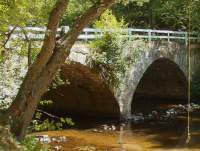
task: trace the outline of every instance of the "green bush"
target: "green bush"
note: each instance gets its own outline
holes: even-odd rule
[[[0,124],[0,150],[3,151],[47,151],[48,149],[48,145],[46,145],[46,146],[39,143],[33,136],[29,136],[25,138],[22,142],[18,142],[12,135],[10,132],[9,126],[1,126]]]
[[[48,151],[48,146],[47,145],[43,145],[38,142],[35,138],[36,137],[30,136],[26,137],[21,143],[21,145],[22,145],[24,149],[22,150],[27,151]]]
[[[100,18],[100,20],[95,22],[94,27],[100,29],[103,33],[103,37],[97,39],[91,42],[90,43],[90,52],[91,52],[88,57],[88,63],[90,66],[98,71],[102,77],[107,83],[107,84],[113,88],[115,88],[119,87],[126,73],[130,67],[130,65],[136,62],[136,61],[142,53],[140,53],[147,49],[146,48],[145,42],[142,40],[128,37],[128,32],[122,32],[122,27],[123,29],[127,27],[123,20],[119,21],[113,16],[111,11],[107,10]],[[105,31],[106,29],[110,29],[109,31]]]
[[[38,109],[37,109],[35,113],[34,117],[31,123],[33,125],[30,127],[30,131],[45,131],[60,130],[67,126],[73,126],[74,124],[74,123],[71,118],[63,117],[59,117],[51,114],[42,110]],[[53,101],[49,100],[43,100],[38,103],[42,106],[47,106],[53,103]]]

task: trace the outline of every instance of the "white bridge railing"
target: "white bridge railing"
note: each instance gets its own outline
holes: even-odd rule
[[[195,32],[191,32],[190,34],[187,32],[178,31],[162,30],[141,29],[128,28],[126,29],[122,29],[121,32],[125,35],[123,36],[127,36],[131,38],[141,38],[146,39],[149,41],[155,40],[158,39],[165,39],[169,41],[177,39],[184,40],[186,43],[190,37],[190,40],[195,41],[200,39],[200,35],[199,34]],[[16,28],[13,35],[12,35],[11,39],[21,38],[22,39],[28,38],[32,40],[43,40],[45,35],[46,29],[45,27],[26,27],[24,28]],[[105,30],[103,31],[98,29],[90,28],[84,28],[83,32],[79,35],[78,39],[81,40],[85,40],[85,41],[94,39],[99,38],[103,36],[104,32],[112,32],[112,30]],[[69,29],[69,27],[68,26],[64,26],[60,28],[58,28],[58,32],[57,36],[60,36],[61,33],[67,33]]]

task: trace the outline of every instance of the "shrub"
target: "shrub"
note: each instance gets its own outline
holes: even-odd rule
[[[132,64],[136,62],[136,61],[142,53],[146,48],[147,46],[143,40],[131,38],[127,36],[128,32],[121,31],[122,28],[126,28],[127,27],[123,20],[119,21],[116,20],[115,16],[113,16],[111,11],[106,11],[100,18],[100,20],[95,22],[94,27],[100,29],[103,33],[103,37],[95,39],[94,41],[90,42],[90,49],[91,49],[90,53],[88,57],[88,64],[93,68],[97,70],[110,87],[114,88],[118,88],[122,82],[123,79],[126,73]],[[111,29],[113,30],[106,31],[106,29]]]
[[[10,132],[9,126],[0,126],[0,150],[3,151],[46,151],[48,150],[48,146],[47,145],[45,146],[39,143],[34,137],[30,136],[26,137],[22,142],[18,142],[12,135]]]
[[[46,145],[41,144],[37,141],[35,137],[31,136],[27,136],[21,143],[21,145],[22,145],[24,149],[22,150],[27,151],[48,151],[48,146]]]

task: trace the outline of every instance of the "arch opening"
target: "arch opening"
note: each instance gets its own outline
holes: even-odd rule
[[[53,101],[53,104],[49,105],[45,110],[55,115],[59,116],[63,116],[72,117],[72,119],[80,118],[101,119],[105,118],[106,119],[119,119],[120,115],[119,105],[118,105],[117,101],[112,93],[103,81],[96,72],[92,70],[88,67],[79,63],[72,62],[74,63],[66,64],[61,68],[60,76],[63,81],[68,81],[68,85],[62,85],[58,86],[54,89],[52,89],[46,93],[42,98]]]
[[[174,104],[186,104],[187,102],[187,80],[183,72],[178,66],[177,64],[170,60],[166,58],[161,58],[156,60],[148,67],[148,68],[143,75],[136,89],[132,99],[131,110],[132,113],[139,112],[148,112],[155,109],[169,105]]]
[[[173,147],[179,145],[180,142],[184,144],[187,136],[186,130],[187,122],[187,107],[186,109],[187,101],[187,80],[183,72],[179,67],[179,66],[172,61],[166,58],[162,58],[154,61],[148,68],[143,75],[137,87],[132,99],[131,109],[132,115],[133,120],[131,125],[133,130],[138,129],[143,130],[147,135],[154,134],[154,140],[158,141],[163,147]]]

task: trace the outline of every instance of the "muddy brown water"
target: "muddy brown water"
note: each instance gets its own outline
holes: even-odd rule
[[[64,151],[155,151],[163,151],[168,150],[181,151],[185,151],[189,150],[194,151],[200,151],[200,113],[193,113],[191,123],[191,141],[187,146],[185,142],[187,134],[186,128],[187,120],[186,115],[182,115],[172,120],[164,122],[149,121],[144,123],[134,124],[130,122],[126,123],[120,131],[120,124],[117,122],[105,120],[106,121],[90,119],[89,118],[80,120],[76,120],[76,125],[72,128],[60,131],[49,131],[45,132],[35,133],[34,134],[46,135],[46,134],[52,137],[66,136],[67,140],[66,142],[51,142],[50,144],[52,148],[56,146],[62,146],[61,150]],[[114,131],[108,130],[103,130],[102,125],[105,124],[109,126],[114,125],[118,128]]]
[[[200,111],[195,112],[191,113],[190,121],[191,139],[189,143],[190,144],[186,144],[187,132],[187,114],[185,113],[165,121],[155,119],[151,120],[146,120],[142,122],[138,123],[128,122],[122,124],[115,120],[115,121],[108,119],[82,118],[73,118],[75,126],[64,130],[58,131],[51,131],[36,133],[33,135],[47,135],[51,137],[55,137],[66,136],[67,141],[63,142],[56,142],[54,141],[50,143],[52,150],[56,146],[62,146],[61,150],[64,151],[164,151],[168,150],[173,151],[200,151]],[[159,110],[164,110],[172,108],[171,103],[166,105],[157,105],[150,108],[149,105],[145,111],[150,111],[154,109]],[[115,126],[117,130],[108,130],[111,126]],[[110,127],[106,130],[101,126],[106,125]],[[145,104],[142,104],[143,109]]]

